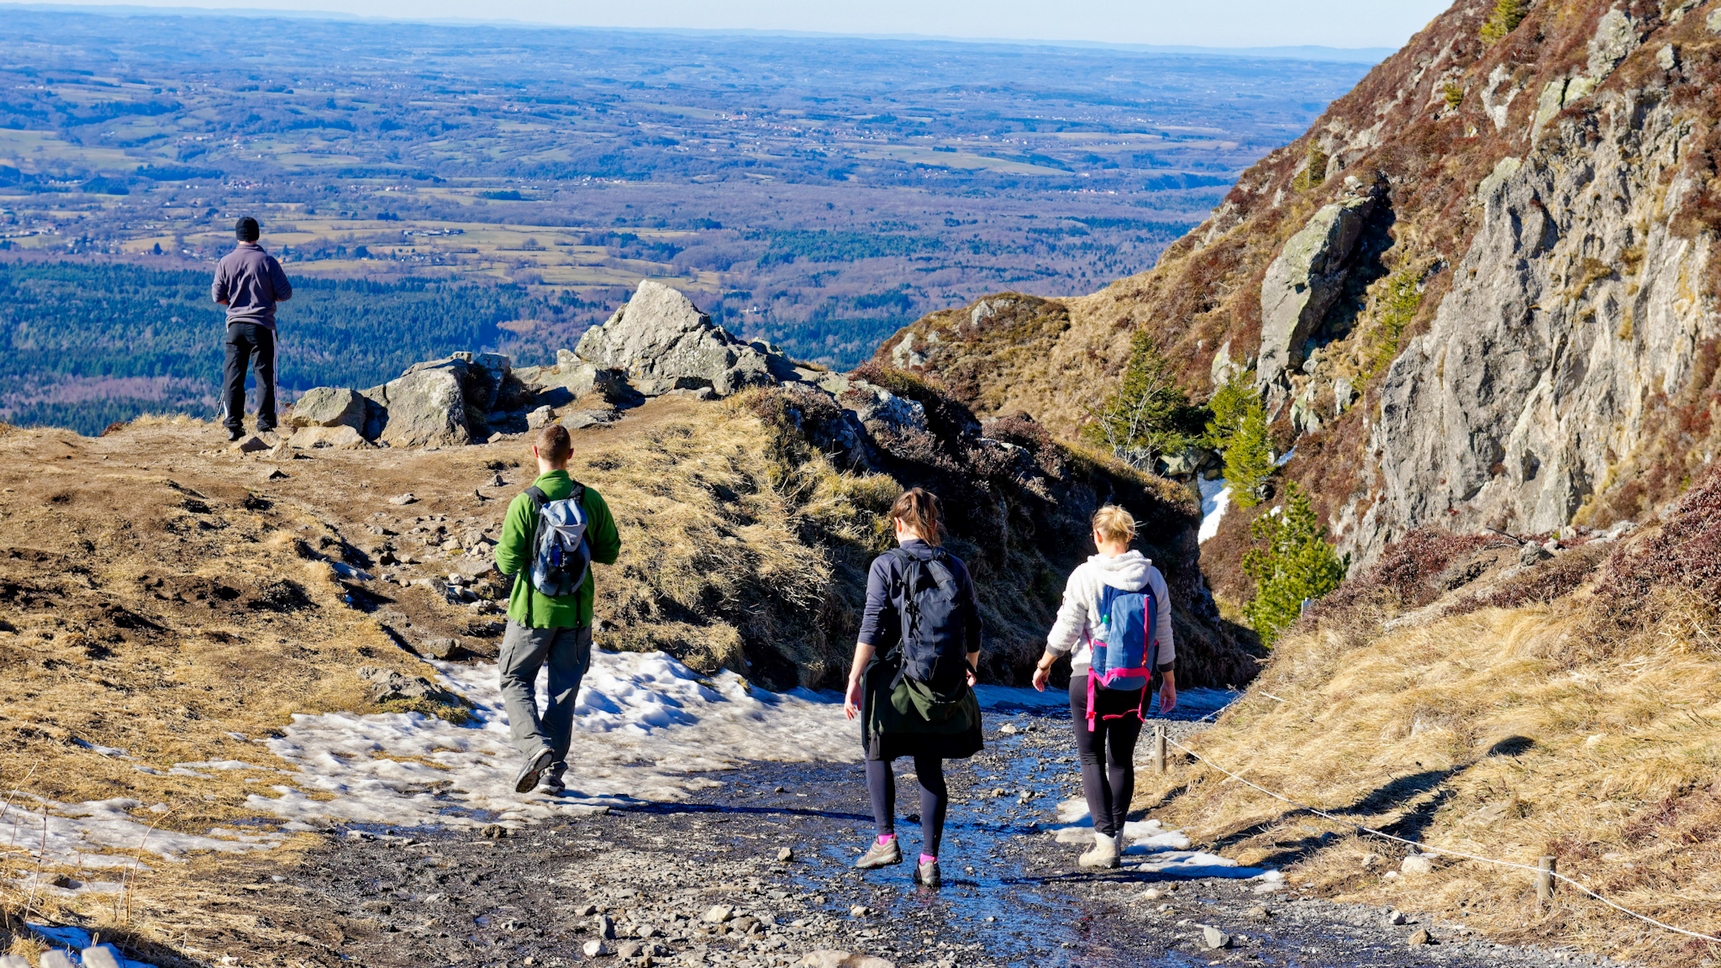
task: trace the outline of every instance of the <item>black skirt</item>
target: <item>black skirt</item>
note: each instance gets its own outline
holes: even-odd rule
[[[944,759],[965,759],[984,749],[981,713],[972,689],[966,689],[958,714],[943,722],[931,722],[916,713],[913,704],[892,702],[892,687],[898,671],[896,665],[875,657],[863,674],[862,731],[863,748],[866,759],[887,761],[906,756],[928,756]]]

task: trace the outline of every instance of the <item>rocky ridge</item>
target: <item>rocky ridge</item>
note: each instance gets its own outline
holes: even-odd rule
[[[1085,422],[1083,389],[1114,381],[1138,327],[1154,330],[1198,397],[1237,371],[1251,370],[1271,410],[1279,450],[1298,452],[1283,473],[1312,492],[1344,551],[1367,563],[1391,541],[1424,524],[1545,534],[1573,524],[1604,527],[1660,507],[1715,454],[1719,265],[1711,256],[1721,201],[1721,14],[1712,3],[1599,0],[1530,4],[1526,18],[1493,44],[1482,37],[1494,3],[1460,0],[1330,108],[1306,135],[1252,167],[1210,219],[1168,250],[1155,268],[1087,297],[1055,301],[1005,295],[919,321],[882,347],[878,357],[940,381],[984,415],[1025,410],[1062,435]],[[1027,319],[1037,320],[1029,347],[1020,342]],[[1023,355],[1042,361],[1036,369],[1015,365]]]

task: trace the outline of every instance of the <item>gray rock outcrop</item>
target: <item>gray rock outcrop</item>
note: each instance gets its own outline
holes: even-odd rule
[[[320,387],[309,390],[294,403],[284,423],[293,428],[323,427],[328,428],[346,426],[362,432],[366,422],[367,404],[364,397],[353,389]]]
[[[472,435],[468,425],[463,378],[467,376],[468,365],[464,360],[452,359],[418,364],[396,380],[362,391],[363,396],[376,405],[367,429],[376,431],[365,435],[394,446],[449,446],[470,443]]]
[[[1304,346],[1343,293],[1350,261],[1366,222],[1380,202],[1380,192],[1367,187],[1322,208],[1287,243],[1268,268],[1261,289],[1262,338],[1257,367],[1258,386],[1274,389],[1285,371],[1301,367],[1305,357]]]
[[[744,343],[711,321],[681,292],[652,280],[642,280],[631,299],[601,326],[585,332],[574,355],[596,368],[623,370],[636,390],[651,397],[679,389],[694,390],[707,387],[722,397],[747,387],[769,385],[794,376],[793,364],[759,344]]]
[[[1520,532],[1554,531],[1566,524],[1621,460],[1658,429],[1649,425],[1655,400],[1676,396],[1691,381],[1704,341],[1721,338],[1721,323],[1689,282],[1704,277],[1712,243],[1708,233],[1689,238],[1673,230],[1670,214],[1694,187],[1676,168],[1693,121],[1647,93],[1608,93],[1592,121],[1560,120],[1524,159],[1504,159],[1478,189],[1479,227],[1427,332],[1411,339],[1381,382],[1381,415],[1371,428],[1369,451],[1382,471],[1384,495],[1359,516],[1360,499],[1343,508],[1335,522],[1342,546],[1366,561],[1387,542],[1426,522],[1462,531],[1492,526]]]

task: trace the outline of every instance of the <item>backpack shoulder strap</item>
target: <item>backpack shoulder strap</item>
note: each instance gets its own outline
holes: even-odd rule
[[[528,488],[524,493],[532,502],[536,510],[541,511],[545,505],[549,502],[547,495],[542,489],[534,485]]]

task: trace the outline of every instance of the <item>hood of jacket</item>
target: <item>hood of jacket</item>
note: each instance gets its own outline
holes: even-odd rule
[[[1102,582],[1111,587],[1127,591],[1139,591],[1147,586],[1151,560],[1136,550],[1130,550],[1121,555],[1115,556],[1096,554],[1087,558],[1087,563]]]

